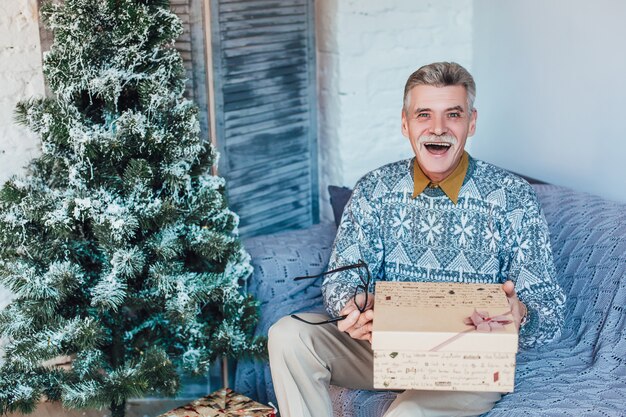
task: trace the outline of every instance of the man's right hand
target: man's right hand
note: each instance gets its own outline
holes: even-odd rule
[[[354,299],[351,299],[344,308],[340,312],[341,315],[347,315],[346,319],[339,321],[337,325],[339,330],[347,333],[353,338],[359,340],[367,340],[371,343],[372,330],[374,314],[374,294],[368,293],[367,304],[363,313],[360,313]],[[364,300],[365,296],[364,292],[356,295],[356,302],[360,305]]]

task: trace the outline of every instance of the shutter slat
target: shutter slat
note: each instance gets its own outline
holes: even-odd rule
[[[251,165],[258,165],[267,164],[267,169],[272,169],[272,162],[279,158],[287,158],[295,153],[300,154],[307,154],[309,150],[307,145],[303,143],[303,140],[291,140],[295,143],[283,144],[278,150],[274,144],[275,138],[270,134],[262,134],[266,136],[266,140],[251,141],[242,145],[228,147],[227,150],[232,157],[229,160],[229,167],[234,170],[247,167]],[[305,125],[300,129],[304,132]]]
[[[290,51],[299,50],[306,45],[306,39],[302,37],[297,37],[296,39],[276,42],[259,45],[243,46],[230,49],[224,52],[224,56],[226,59],[231,58],[251,55],[252,57],[265,54],[266,53],[274,53],[279,56],[289,56],[287,55],[294,52],[288,52]]]
[[[189,41],[180,41],[176,43],[176,49],[178,50],[182,53],[188,53],[187,57],[183,56],[183,60],[192,58],[190,54],[192,50],[191,42]]]
[[[306,7],[301,5],[293,5],[295,6],[279,7],[269,9],[265,8],[248,9],[229,12],[224,12],[220,13],[220,22],[231,22],[270,19],[274,19],[287,16],[305,16],[306,12]]]
[[[272,189],[272,193],[261,194],[256,196],[252,199],[243,200],[237,204],[232,204],[231,206],[235,212],[239,213],[246,208],[254,209],[255,206],[261,211],[265,211],[276,207],[276,204],[272,204],[272,202],[287,196],[293,197],[293,201],[299,200],[306,204],[310,198],[310,187],[308,186],[306,181],[302,181],[300,184],[289,187],[284,187],[280,189]],[[238,198],[248,197],[245,194]]]
[[[239,135],[282,126],[285,123],[290,121],[296,123],[301,120],[308,120],[308,109],[304,106],[295,106],[280,106],[283,108],[276,108],[270,113],[262,113],[252,116],[248,116],[241,118],[235,118],[225,121],[225,128],[229,133],[227,137],[234,137]],[[273,119],[278,120],[278,124],[272,124],[269,122]],[[239,131],[239,129],[248,127],[248,131]]]
[[[269,26],[264,26],[249,28],[235,29],[220,33],[220,39],[223,41],[233,39],[247,38],[261,36],[269,36],[292,32],[297,32],[301,27],[300,23],[291,24],[276,24]]]
[[[242,124],[249,120],[250,123],[254,123],[258,117],[263,120],[269,117],[274,113],[286,109],[292,109],[296,112],[304,111],[308,111],[306,99],[307,98],[301,97],[289,100],[279,100],[263,105],[235,110],[231,111],[225,115],[225,124],[232,123],[234,124],[230,126],[237,126],[238,123]]]
[[[232,104],[234,108],[242,108],[235,105],[238,102],[244,102],[241,107],[247,107],[257,104],[250,101],[255,100],[259,100],[261,101],[271,99],[273,94],[287,94],[288,98],[293,98],[303,96],[306,91],[306,82],[299,80],[293,83],[278,85],[272,85],[258,89],[251,85],[249,89],[245,91],[240,91],[234,92],[227,96],[229,100],[224,103],[228,106]]]
[[[257,184],[252,184],[242,185],[235,187],[229,187],[228,192],[229,198],[241,199],[243,200],[248,199],[254,202],[259,198],[270,198],[277,192],[285,188],[295,187],[307,184],[309,179],[305,176],[295,176],[292,178],[288,178],[283,182],[279,184],[273,179],[266,179],[261,181]],[[230,204],[239,204],[234,201]],[[250,195],[254,193],[254,198]]]
[[[241,124],[237,127],[228,127],[228,137],[238,137],[244,135],[259,133],[270,133],[278,128],[286,126],[297,126],[301,125],[305,126],[308,122],[309,117],[307,113],[300,113],[281,118],[273,117],[263,122],[258,122],[248,125]]]
[[[307,169],[308,155],[304,154],[289,157],[275,163],[270,170],[264,164],[251,164],[243,169],[235,170],[230,171],[229,177],[234,181],[241,181],[242,183],[248,178],[254,178],[259,181],[280,178],[293,178],[300,176]]]
[[[243,21],[220,21],[221,29],[223,31],[234,29],[235,30],[247,29],[271,26],[277,21],[276,17],[267,17],[265,18]],[[299,15],[281,16],[282,24],[290,24],[299,23],[305,25],[307,17],[303,14],[297,14]]]
[[[288,91],[266,96],[257,97],[251,100],[245,101],[238,101],[230,103],[226,106],[226,110],[231,111],[236,111],[245,110],[265,105],[268,105],[272,103],[276,103],[287,100],[303,98],[306,99],[307,97],[303,94],[294,93],[293,91]]]
[[[230,4],[239,4],[254,7],[255,5],[259,5],[265,3],[267,4],[267,7],[273,7],[277,4],[279,5],[283,3],[282,1],[278,0],[220,0],[219,4],[225,7]],[[300,0],[303,4],[308,4],[308,0]]]
[[[263,143],[270,143],[281,144],[281,146],[291,146],[290,142],[294,142],[303,141],[303,137],[305,136],[307,127],[305,123],[298,123],[291,125],[281,126],[270,131],[260,132],[252,132],[248,134],[242,134],[231,137],[226,136],[228,143],[226,146],[229,150],[232,149],[244,146],[249,146],[254,143],[258,144]],[[275,146],[273,149],[269,147],[263,151],[267,153],[273,152],[275,153],[281,151]]]
[[[262,72],[258,71],[243,73],[237,75],[231,74],[228,81],[224,85],[230,86],[230,85],[254,82],[255,83],[262,82],[266,80],[273,80],[284,83],[287,81],[289,76],[298,75],[302,77],[306,77],[306,66],[302,64],[298,65],[292,65],[276,66],[271,71]]]
[[[305,39],[301,34],[290,32],[280,33],[268,35],[267,34],[255,36],[246,37],[224,40],[222,41],[224,46],[230,48],[238,48],[246,46],[265,45],[293,41],[300,41]]]
[[[299,5],[306,5],[306,1],[302,0],[284,0],[274,1],[261,0],[257,1],[251,1],[243,2],[239,1],[233,2],[221,2],[219,9],[221,13],[224,13],[240,11],[259,10],[274,9]]]
[[[260,72],[272,73],[276,70],[286,67],[297,68],[301,71],[306,71],[307,63],[306,65],[305,57],[301,56],[292,56],[292,57],[277,59],[269,61],[260,61],[255,63],[247,62],[244,64],[231,62],[230,66],[225,68],[225,73],[232,77],[248,75],[254,75]]]
[[[280,71],[277,73],[272,72],[272,76],[262,77],[263,74],[252,75],[248,76],[242,76],[232,80],[228,83],[225,83],[223,88],[225,93],[231,95],[242,92],[249,92],[250,86],[253,85],[256,92],[268,87],[278,87],[295,83],[306,83],[308,79],[305,73],[294,71],[288,71],[289,67],[286,71]]]
[[[260,63],[270,63],[274,61],[286,61],[292,58],[307,59],[305,54],[303,54],[301,50],[293,49],[295,50],[284,51],[284,53],[278,53],[270,54],[266,53],[256,54],[252,54],[248,56],[235,56],[224,59],[223,63],[225,70],[231,70],[239,68],[241,66],[245,66],[245,67]]]
[[[257,178],[253,178],[248,177],[238,183],[233,184],[229,189],[233,192],[233,195],[240,195],[242,189],[249,190],[256,190],[255,193],[260,192],[263,187],[276,183],[284,185],[285,181],[290,180],[290,174],[298,178],[305,178],[304,175],[308,173],[301,169],[295,169],[279,175],[275,174],[269,175]],[[237,171],[244,170],[248,168],[264,168],[273,172],[274,167],[270,165],[276,161],[272,158],[267,156],[263,156],[254,159],[247,164],[234,162],[230,168]],[[294,157],[285,152],[281,154],[282,157],[291,161],[302,159],[308,159],[312,156],[307,152],[302,152],[298,157]],[[304,180],[309,182],[309,179]]]

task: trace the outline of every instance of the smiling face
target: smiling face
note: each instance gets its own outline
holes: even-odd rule
[[[461,85],[438,87],[427,85],[417,85],[411,89],[408,95],[407,105],[402,112],[402,134],[409,139],[419,165],[423,172],[434,182],[440,182],[449,176],[458,165],[463,154],[467,137],[472,136],[475,131],[477,112],[469,110],[466,89]]]

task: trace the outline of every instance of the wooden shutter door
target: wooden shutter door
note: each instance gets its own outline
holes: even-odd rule
[[[204,13],[203,0],[170,0],[170,9],[181,19],[183,26],[183,33],[176,41],[175,47],[181,54],[186,71],[187,80],[185,94],[188,99],[193,100],[198,107],[198,113],[202,138],[209,141],[209,121],[208,117],[209,111],[207,84],[207,64]]]
[[[240,233],[244,236],[263,234],[290,228],[306,227],[318,221],[318,200],[314,23],[313,0],[211,0],[211,34],[214,86],[216,142],[221,154],[219,173],[226,178],[229,205],[240,217]]]
[[[204,9],[203,0],[170,0],[170,8],[181,20],[183,27],[183,34],[176,40],[175,47],[181,54],[186,71],[187,80],[185,93],[185,97],[195,102],[198,107],[198,113],[202,138],[209,141],[208,101],[207,82],[207,65]],[[183,375],[181,392],[176,397],[180,399],[192,399],[200,397],[221,387],[221,379],[219,363],[215,363],[208,375],[194,377],[187,375]],[[164,404],[163,409],[167,408]]]

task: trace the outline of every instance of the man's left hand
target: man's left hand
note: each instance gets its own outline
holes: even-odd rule
[[[521,302],[517,296],[514,283],[510,279],[501,286],[503,290],[507,296],[511,310],[514,322],[518,331],[520,327],[522,319],[527,313],[527,308],[524,303]]]

